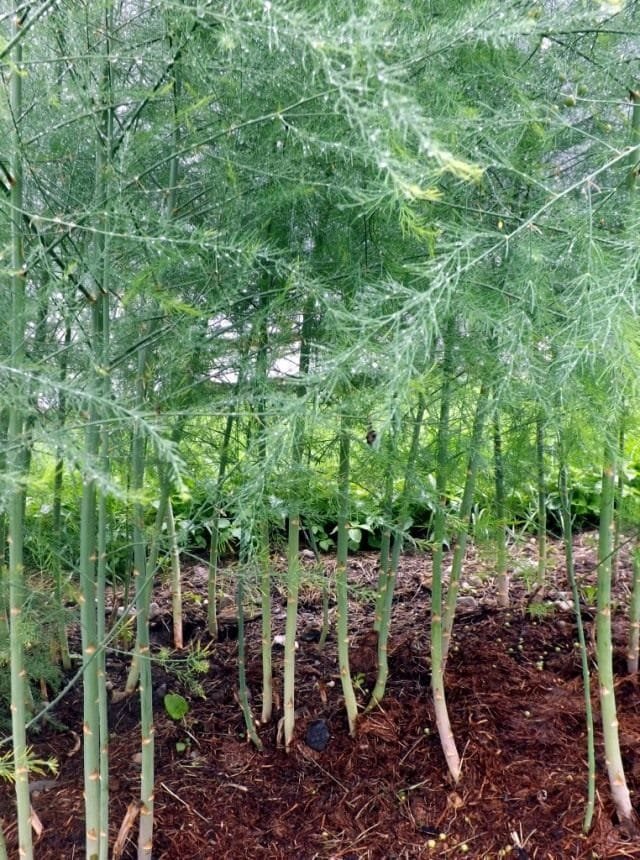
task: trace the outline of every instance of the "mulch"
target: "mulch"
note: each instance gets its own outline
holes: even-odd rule
[[[296,738],[288,754],[277,743],[277,711],[271,724],[258,729],[265,748],[260,753],[247,742],[236,694],[237,643],[233,637],[233,606],[219,641],[210,643],[205,632],[205,571],[197,564],[184,571],[185,609],[191,648],[197,643],[209,669],[198,677],[204,697],[195,695],[184,677],[156,666],[156,775],[154,860],[241,858],[280,860],[388,860],[408,858],[640,858],[640,846],[618,826],[607,783],[600,732],[596,730],[598,766],[597,795],[593,827],[586,838],[581,832],[586,792],[586,748],[583,694],[573,612],[563,607],[567,597],[559,545],[550,547],[553,586],[547,599],[533,603],[525,585],[535,562],[535,546],[527,540],[513,550],[514,600],[509,611],[496,608],[490,556],[470,548],[462,592],[471,597],[457,621],[447,671],[447,698],[454,734],[464,761],[459,785],[450,783],[438,739],[429,687],[429,630],[430,562],[427,556],[407,555],[402,560],[394,609],[388,693],[379,710],[360,716],[357,737],[349,738],[343,709],[334,638],[322,649],[302,636],[297,657]],[[57,757],[60,773],[32,794],[32,806],[43,827],[34,852],[42,860],[84,858],[80,690],[73,690],[54,712],[58,724],[45,726],[30,738],[37,755]],[[139,791],[138,699],[133,697],[112,702],[110,710],[110,822],[112,844]],[[615,590],[621,604],[615,619],[615,655],[621,744],[631,790],[640,792],[640,687],[623,672],[627,624],[623,607],[628,595],[630,564],[624,556]],[[352,649],[351,666],[362,703],[375,678],[372,591],[377,574],[374,554],[357,556],[350,564]],[[260,703],[260,620],[256,613],[247,625],[248,677],[257,716]],[[308,578],[303,579],[299,631],[319,622],[321,597],[312,562],[307,560]],[[157,648],[171,641],[168,588],[160,583],[154,596],[160,607],[154,632]],[[583,585],[595,581],[593,535],[583,535],[576,542],[576,558]],[[0,805],[10,856],[17,856],[12,787],[2,786]],[[191,707],[183,721],[172,721],[161,701],[166,690],[187,695]],[[324,720],[330,737],[321,753],[308,746],[307,729],[315,721]],[[108,659],[110,681],[117,690],[126,675],[126,658],[114,652]],[[277,586],[274,592],[274,633],[284,633],[284,594]],[[282,653],[274,648],[274,686],[277,704],[281,701]],[[122,858],[136,858],[134,823]],[[593,610],[583,612],[592,648]],[[283,559],[274,558],[275,570],[282,570]],[[598,719],[596,689],[591,694]]]

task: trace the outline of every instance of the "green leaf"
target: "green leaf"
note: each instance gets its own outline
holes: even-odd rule
[[[185,717],[189,710],[189,705],[186,699],[181,695],[173,693],[167,693],[164,698],[164,703],[165,709],[170,718],[177,721]]]

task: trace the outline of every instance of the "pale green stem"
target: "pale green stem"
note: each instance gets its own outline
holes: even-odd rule
[[[498,414],[494,414],[493,439],[494,461],[495,502],[496,558],[495,572],[498,591],[498,603],[503,609],[509,606],[509,581],[506,524],[506,494],[501,430]]]
[[[547,556],[546,511],[545,463],[544,458],[544,424],[543,417],[539,414],[536,419],[535,425],[536,433],[536,456],[537,478],[537,545],[538,551],[537,582],[539,586],[544,586],[546,580]]]
[[[29,789],[26,731],[27,712],[26,701],[28,680],[25,669],[22,624],[26,585],[24,575],[24,505],[23,414],[15,393],[10,408],[7,466],[13,481],[8,507],[10,641],[11,716],[18,829],[18,847],[21,860],[32,860],[33,852]],[[11,282],[12,304],[11,337],[12,359],[18,369],[25,359],[24,340],[26,324],[26,285],[21,213],[23,208],[23,180],[20,133],[16,125],[8,142],[12,150],[11,227]],[[23,75],[21,42],[15,41],[9,88],[9,97],[12,115],[17,123],[23,111],[22,86]],[[16,6],[12,18],[12,40],[18,40],[23,21],[23,8]]]
[[[627,669],[630,674],[635,674],[638,672],[640,648],[640,550],[636,549],[633,555],[633,577],[632,590],[629,611],[629,635],[627,659]]]
[[[591,827],[595,802],[596,770],[593,711],[591,701],[591,686],[589,658],[580,608],[580,598],[573,557],[573,533],[571,515],[571,508],[568,487],[568,469],[562,439],[559,445],[560,470],[559,479],[561,508],[560,508],[567,574],[573,597],[580,654],[585,706],[585,717],[587,737],[587,758],[588,764],[587,787],[587,800],[583,820],[583,833],[588,833]]]
[[[9,860],[6,846],[6,842],[4,834],[4,830],[0,821],[0,860]]]
[[[458,517],[459,524],[453,535],[454,549],[443,621],[443,660],[446,665],[451,639],[459,587],[467,544],[468,524],[472,512],[476,478],[480,461],[482,440],[488,403],[488,386],[483,383],[478,398],[471,436],[465,484]]]
[[[605,760],[613,801],[620,821],[634,821],[635,817],[625,776],[620,747],[616,706],[612,655],[611,592],[611,569],[612,565],[616,454],[614,446],[607,444],[605,448],[601,495],[598,552],[598,572],[596,646],[599,682],[599,697],[604,740]]]
[[[614,553],[612,559],[612,583],[615,584],[617,577],[619,561],[619,554],[618,550],[622,538],[623,526],[624,483],[625,479],[623,464],[624,464],[625,442],[625,419],[623,413],[620,419],[618,442],[618,461],[620,465],[618,471],[616,489],[614,504],[614,541],[613,539]]]
[[[62,506],[62,496],[64,473],[64,461],[59,451],[54,468],[52,511],[52,527],[57,550],[53,555],[52,560],[57,617],[57,636],[62,666],[66,670],[71,669],[71,664],[63,603],[63,577],[61,560]],[[63,386],[66,381],[68,365],[68,353],[71,342],[72,329],[68,323],[65,327],[64,343],[60,368],[60,379],[63,384],[59,394],[58,423],[60,430],[64,427],[66,419],[66,393]]]
[[[455,332],[453,321],[450,321],[445,339],[442,367],[443,378],[437,440],[436,465],[436,488],[438,503],[434,518],[433,534],[431,640],[431,682],[436,722],[442,748],[453,783],[457,783],[461,773],[461,763],[451,726],[446,702],[444,676],[442,575],[443,557],[443,543],[445,538],[446,516],[446,492],[448,477],[449,440],[450,432],[449,423],[453,366],[452,343]]]
[[[336,587],[337,621],[336,625],[339,669],[350,735],[354,736],[356,732],[357,716],[357,704],[350,671],[349,654],[348,610],[348,577],[347,572],[348,550],[350,459],[350,439],[344,415],[341,420],[339,448],[338,498],[338,531],[336,569]]]
[[[147,554],[144,521],[144,506],[141,496],[144,485],[145,459],[145,441],[142,427],[135,425],[133,437],[131,467],[131,491],[133,499],[132,523],[133,527],[134,581],[136,585],[136,647],[139,669],[139,682],[141,753],[140,812],[137,860],[150,860],[152,855],[154,810],[154,737],[150,641],[149,634],[149,611],[153,581],[153,572],[147,569]],[[146,349],[139,350],[136,384],[136,398],[138,409],[144,404],[145,390]]]
[[[404,482],[399,501],[398,520],[393,531],[393,539],[391,551],[391,557],[387,559],[386,566],[385,580],[379,587],[379,592],[384,596],[379,608],[380,616],[378,635],[377,660],[378,664],[375,684],[367,708],[367,712],[380,703],[385,694],[389,671],[388,662],[388,644],[390,633],[392,605],[400,555],[403,547],[410,494],[414,483],[420,436],[425,409],[424,397],[420,394],[416,415],[413,423],[412,438],[405,468]]]
[[[217,577],[220,534],[219,523],[220,513],[219,509],[229,456],[231,435],[234,421],[234,414],[228,414],[226,420],[218,468],[218,474],[213,502],[214,510],[211,531],[211,538],[208,573],[208,601],[207,616],[208,630],[213,639],[217,639],[218,633],[217,606]]]
[[[287,556],[288,563],[287,574],[287,600],[285,630],[283,697],[283,732],[285,748],[288,752],[292,743],[295,724],[295,653],[300,571],[299,552],[299,540],[300,518],[298,513],[291,511],[289,517]]]
[[[385,474],[385,485],[383,506],[383,528],[379,558],[379,569],[373,630],[379,633],[384,611],[385,595],[389,580],[389,573],[392,529],[391,525],[393,502],[393,470],[394,457],[393,444],[385,445],[387,460]]]
[[[98,662],[95,656],[98,649],[96,603],[97,590],[96,583],[96,481],[91,475],[84,475],[83,480],[80,525],[80,610],[82,641],[84,710],[83,737],[84,759],[84,787],[86,834],[86,855],[89,860],[98,860],[100,845],[100,817],[101,797],[100,774],[100,723]],[[95,408],[90,407],[89,422],[85,432],[85,450],[88,458],[97,459],[99,448],[99,433]]]
[[[271,601],[271,573],[269,553],[269,543],[268,524],[264,516],[261,523],[259,556],[262,620],[261,624],[262,640],[262,704],[261,723],[265,724],[271,721],[273,701],[272,656],[271,638],[272,634]]]
[[[237,573],[236,596],[238,627],[238,679],[239,683],[238,696],[242,712],[244,717],[247,736],[258,750],[262,750],[263,746],[260,737],[258,736],[249,699],[249,694],[246,679],[246,665],[244,615],[244,580],[246,559],[241,558],[240,568]]]
[[[180,553],[178,545],[172,503],[169,497],[167,507],[167,514],[166,519],[168,531],[171,565],[171,588],[172,602],[173,636],[175,648],[180,650],[184,647],[183,636],[182,599]]]

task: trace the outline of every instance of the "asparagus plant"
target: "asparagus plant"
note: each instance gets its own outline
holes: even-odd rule
[[[290,750],[295,726],[295,658],[299,584],[300,576],[299,543],[300,517],[296,509],[289,512],[287,551],[287,592],[284,657],[283,702],[283,729],[285,749]]]
[[[167,526],[170,550],[171,570],[171,584],[173,631],[174,647],[180,651],[184,646],[183,633],[182,600],[180,553],[177,538],[174,514],[170,497],[167,506]]]
[[[374,631],[379,633],[382,625],[386,590],[389,583],[390,571],[393,504],[394,465],[396,450],[393,441],[395,434],[392,430],[385,439],[383,446],[386,459],[385,468],[384,496],[382,505],[383,517],[383,526],[378,563],[379,567],[374,620]]]
[[[438,501],[433,524],[432,547],[432,599],[431,622],[431,686],[434,703],[436,723],[442,748],[451,777],[456,784],[461,776],[461,762],[451,727],[445,696],[444,670],[445,660],[443,630],[443,588],[442,573],[446,520],[446,495],[449,466],[450,420],[453,374],[453,343],[455,332],[455,322],[453,318],[449,322],[444,339],[444,352],[442,362],[442,384],[436,448],[436,489]]]
[[[494,465],[495,499],[494,503],[495,511],[496,559],[495,569],[498,592],[498,604],[505,609],[509,604],[509,581],[506,524],[506,496],[503,447],[501,427],[498,413],[496,408],[493,420],[493,443]]]
[[[20,857],[29,860],[33,857],[28,772],[26,729],[27,715],[26,704],[28,679],[25,669],[21,623],[25,602],[26,585],[24,573],[24,485],[23,434],[24,414],[18,397],[14,396],[9,411],[7,468],[14,479],[8,507],[10,648],[11,700],[11,716],[19,849]],[[11,204],[10,236],[11,240],[11,347],[14,365],[19,368],[25,362],[26,300],[26,276],[22,230],[23,194],[23,165],[19,124],[23,109],[22,86],[24,71],[22,64],[23,55],[21,42],[17,42],[13,53],[9,89],[9,98],[14,124],[10,137],[12,155],[10,200]],[[17,39],[25,22],[27,8],[16,3],[12,18],[12,38]]]
[[[377,616],[379,612],[377,654],[377,674],[367,711],[380,703],[384,696],[389,672],[387,651],[390,631],[392,603],[400,555],[403,547],[405,531],[407,525],[410,495],[414,483],[419,452],[420,435],[425,411],[425,398],[420,394],[413,423],[411,444],[406,463],[403,487],[398,502],[398,517],[394,530],[390,556],[385,561],[385,576],[378,586],[379,606],[376,611]]]
[[[52,520],[52,526],[54,537],[58,541],[57,550],[52,556],[52,560],[57,618],[56,629],[61,662],[64,669],[68,671],[71,667],[68,638],[64,615],[63,594],[63,575],[61,557],[62,509],[62,495],[64,475],[64,458],[62,452],[59,448],[56,453],[53,481]],[[61,384],[58,400],[58,423],[59,429],[63,429],[66,419],[67,405],[66,394],[64,387],[67,375],[69,350],[71,342],[71,325],[66,322],[60,366],[60,380]]]
[[[561,434],[558,445],[559,457],[559,474],[560,510],[567,574],[573,597],[580,653],[585,705],[585,716],[587,735],[587,759],[588,763],[587,786],[587,800],[583,820],[583,832],[588,833],[591,828],[595,802],[596,770],[593,711],[591,701],[591,684],[588,649],[587,648],[580,606],[580,596],[575,571],[573,552],[573,530],[568,482],[568,468],[566,454],[566,447]]]
[[[131,455],[131,479],[134,569],[136,621],[136,651],[139,675],[141,750],[140,813],[138,840],[138,860],[148,860],[152,855],[154,803],[154,737],[151,662],[149,627],[149,611],[153,581],[153,571],[147,568],[147,552],[145,531],[143,494],[145,467],[145,439],[142,427],[138,423],[134,426]],[[136,379],[136,400],[139,409],[145,402],[146,347],[139,349]]]
[[[544,432],[545,428],[543,415],[539,411],[535,423],[536,445],[537,509],[537,546],[538,550],[537,583],[539,587],[544,586],[546,578],[547,554],[546,496],[545,469]]]
[[[245,723],[248,738],[259,751],[263,748],[262,742],[257,732],[249,697],[249,692],[246,679],[246,648],[244,618],[244,579],[246,575],[248,556],[246,550],[242,546],[240,563],[236,579],[236,603],[238,627],[238,696]],[[247,538],[241,539],[243,543]]]
[[[634,675],[638,672],[640,648],[640,549],[636,548],[633,554],[633,572],[631,598],[629,608],[629,634],[627,654],[627,669],[629,673]]]
[[[338,493],[338,529],[336,567],[337,636],[339,669],[350,735],[355,736],[357,719],[357,705],[350,670],[349,655],[348,608],[348,578],[347,571],[348,551],[350,459],[350,438],[346,420],[343,414],[341,421],[339,440]]]
[[[456,608],[456,604],[467,544],[468,524],[472,512],[476,478],[481,457],[481,447],[489,401],[489,386],[483,382],[478,396],[471,437],[469,444],[469,452],[466,476],[458,517],[458,524],[453,534],[454,550],[444,612],[443,631],[443,659],[446,666]]]
[[[208,595],[207,618],[208,631],[213,638],[217,638],[218,634],[217,601],[217,577],[219,558],[220,536],[220,508],[223,488],[226,477],[229,455],[231,436],[235,418],[234,414],[230,412],[225,418],[225,425],[218,463],[218,473],[212,502],[213,506],[208,567]]]
[[[606,443],[605,447],[600,504],[600,515],[598,549],[596,646],[599,684],[599,696],[604,743],[606,765],[612,797],[620,820],[630,825],[636,825],[636,816],[633,809],[624,771],[619,739],[612,656],[611,591],[612,558],[613,552],[614,508],[616,469],[616,452],[614,444]]]

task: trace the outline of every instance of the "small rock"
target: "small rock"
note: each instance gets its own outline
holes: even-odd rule
[[[305,642],[319,642],[321,635],[321,628],[315,624],[309,624],[299,633],[299,640]]]
[[[117,615],[118,619],[122,619],[126,613],[129,618],[135,617],[136,613],[135,607],[130,606],[127,611],[125,607],[119,606],[117,609]]]
[[[273,641],[273,647],[284,649],[286,639],[285,635],[275,635]],[[299,645],[297,640],[294,645],[294,649],[298,651]]]
[[[486,609],[496,609],[498,605],[497,599],[490,597],[484,597],[480,599],[479,604],[482,607]],[[505,626],[509,626],[509,622],[507,622]]]
[[[554,603],[560,610],[564,611],[568,611],[573,609],[573,600],[558,600]]]
[[[305,743],[312,749],[319,752],[324,751],[328,744],[331,736],[326,720],[322,719],[311,721],[308,726],[305,737]]]
[[[222,594],[219,599],[218,604],[219,610],[228,609],[235,606],[235,601],[230,595],[226,594]]]
[[[476,611],[478,607],[478,602],[474,597],[470,596],[464,596],[457,599],[456,604],[456,608],[458,612],[464,613],[468,613]]]

